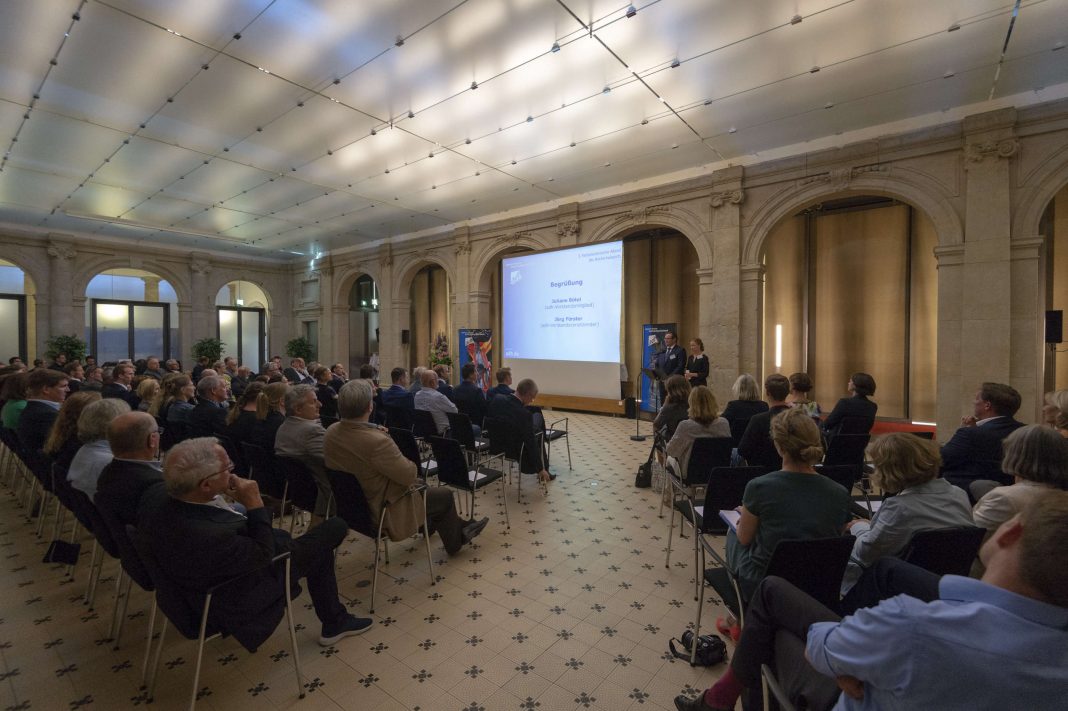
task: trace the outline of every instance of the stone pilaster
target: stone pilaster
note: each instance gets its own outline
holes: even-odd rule
[[[761,264],[747,264],[740,267],[740,292],[741,298],[739,310],[740,344],[739,371],[751,374],[760,384],[763,380],[762,363],[762,328],[765,267]]]
[[[938,285],[937,398],[936,422],[939,439],[944,442],[949,439],[960,424],[960,418],[965,412],[961,397],[966,387],[963,382],[961,354],[962,342],[962,324],[965,310],[964,269],[965,245],[950,245],[935,247],[934,254],[937,261]],[[971,384],[973,394],[976,384]]]
[[[1022,397],[1022,404],[1016,419],[1026,422],[1041,422],[1040,412],[1042,405],[1042,375],[1045,355],[1043,312],[1045,308],[1045,300],[1043,290],[1042,256],[1044,240],[1040,234],[1029,238],[1016,238],[1011,241],[1011,260],[1012,290],[1011,316],[1009,384],[1018,390]]]
[[[742,187],[743,171],[742,167],[732,167],[713,173],[713,191],[710,201],[710,231],[706,237],[712,242],[712,264],[698,270],[701,309],[699,314],[701,333],[711,340],[707,345],[710,362],[710,385],[717,397],[724,398],[729,394],[731,386],[739,373],[741,338],[741,288],[740,271],[741,249],[741,206],[744,200]]]
[[[48,243],[47,252],[50,259],[49,284],[49,326],[43,335],[45,339],[57,335],[76,335],[81,337],[83,331],[75,328],[72,305],[73,297],[72,286],[73,264],[78,252],[71,243],[53,240]]]
[[[190,324],[192,328],[189,345],[203,338],[216,336],[216,328],[212,312],[212,303],[214,294],[208,294],[208,276],[212,269],[209,256],[203,253],[193,253],[190,258],[191,305],[190,314]]]

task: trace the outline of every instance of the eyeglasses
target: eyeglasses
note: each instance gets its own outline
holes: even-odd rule
[[[226,468],[204,477],[198,481],[197,487],[198,486],[206,481],[215,477],[222,474],[226,474],[233,473],[235,468],[233,463],[231,461]]]

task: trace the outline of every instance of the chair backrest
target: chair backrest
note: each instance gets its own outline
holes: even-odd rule
[[[409,429],[391,427],[388,430],[391,437],[403,455],[417,466],[422,472],[422,462],[418,444],[415,438],[413,431]]]
[[[150,592],[153,588],[153,583],[149,573],[136,550],[127,530],[127,525],[122,522],[119,512],[110,508],[105,497],[102,504],[96,504],[94,508],[101,522],[115,544],[122,567],[139,586]],[[101,526],[94,525],[94,534],[98,533]]]
[[[386,421],[389,428],[392,429],[397,428],[411,431],[414,427],[413,410],[409,408],[401,406],[386,404],[384,407],[386,414]]]
[[[704,436],[695,438],[686,467],[685,483],[687,486],[704,485],[713,469],[730,466],[733,443],[731,437],[715,437]]]
[[[186,591],[166,574],[158,562],[144,533],[135,531],[131,538],[134,547],[139,557],[143,562],[155,588],[157,604],[159,608],[181,634],[188,639],[197,639],[199,635],[199,628],[202,611],[190,605]],[[208,629],[207,634],[212,634],[214,630]]]
[[[863,468],[865,450],[870,440],[870,435],[864,434],[837,434],[831,439],[822,464],[827,465],[845,465],[854,467],[854,479],[859,479]]]
[[[449,433],[450,437],[460,442],[462,446],[469,450],[476,450],[476,445],[473,427],[469,416],[461,412],[454,413],[448,412],[447,417],[449,424]]]
[[[468,476],[469,467],[460,443],[456,440],[439,437],[428,437],[437,465],[437,474],[439,481],[443,484],[467,489],[471,489],[471,482]]]
[[[413,429],[415,436],[425,439],[439,435],[437,425],[430,411],[425,410],[416,409],[412,411]]]
[[[922,430],[920,431],[910,431],[910,433],[922,439],[929,440],[933,440],[936,432],[929,430]]]
[[[235,466],[235,471],[242,476],[246,475],[248,471],[248,466],[244,459],[243,451],[231,437],[224,435],[216,434],[215,437],[219,443],[225,450]]]
[[[276,498],[281,498],[284,490],[285,477],[275,455],[259,446],[248,442],[242,442],[241,447],[245,461],[249,469],[249,477],[257,482],[261,491]]]
[[[750,418],[746,417],[747,418],[732,418],[728,420],[730,428],[732,444],[733,448],[737,448],[748,425]]]
[[[91,523],[91,527],[94,537],[107,554],[113,558],[119,559],[121,555],[120,548],[111,533],[106,521],[91,499],[84,492],[72,488],[71,495],[76,507]]]
[[[313,473],[304,462],[298,459],[287,457],[276,457],[288,484],[288,498],[297,507],[306,511],[314,511],[319,490]]]
[[[356,476],[346,472],[326,468],[325,473],[330,483],[333,494],[333,501],[338,516],[345,520],[350,529],[373,539],[377,537],[378,522],[373,518],[366,496]]]
[[[986,533],[985,529],[971,526],[919,531],[913,535],[902,556],[903,560],[923,568],[938,575],[953,575],[968,576]]]
[[[728,526],[719,518],[717,511],[729,510],[741,505],[745,488],[750,481],[768,472],[768,468],[757,466],[733,467],[715,467],[708,476],[704,502],[704,521],[703,532],[725,534]]]
[[[836,431],[836,435],[868,435],[874,424],[874,419],[869,417],[847,416],[842,419]]]
[[[335,424],[339,421],[339,417],[325,416],[320,416],[320,420],[323,427],[325,429],[329,428],[331,425]]]
[[[766,576],[777,576],[783,578],[829,608],[837,609],[842,580],[855,540],[852,535],[827,538],[779,541],[766,570]]]
[[[855,481],[855,467],[848,465],[836,465],[820,464],[815,467],[816,471],[820,474],[827,477],[846,489],[847,492],[852,492],[853,485]]]
[[[163,451],[167,451],[176,444],[189,438],[189,430],[188,423],[180,421],[166,421],[162,427],[163,431],[160,440],[160,446]]]
[[[503,454],[508,459],[519,462],[522,451],[522,439],[519,433],[514,431],[505,421],[487,416],[485,420],[485,428],[484,433],[488,437],[490,454]]]

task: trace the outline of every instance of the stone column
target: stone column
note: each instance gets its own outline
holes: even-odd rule
[[[404,352],[400,341],[402,328],[406,328],[409,316],[410,302],[406,299],[402,310],[398,311],[393,292],[393,261],[391,245],[387,243],[381,247],[378,258],[379,266],[379,275],[376,281],[380,300],[379,309],[379,337],[380,373],[387,373],[394,367],[408,367],[403,358]],[[403,315],[403,327],[397,320]]]
[[[314,344],[318,361],[322,364],[328,361],[332,363],[340,359],[342,352],[347,352],[347,343],[343,349],[339,347],[335,337],[334,321],[332,308],[334,285],[334,272],[332,259],[328,256],[321,259],[317,268],[319,281],[318,300],[319,311],[318,316],[318,343]]]
[[[72,285],[73,263],[77,253],[73,245],[65,242],[50,241],[47,250],[50,260],[49,287],[49,324],[43,335],[45,339],[58,335],[75,335],[82,338],[83,330],[75,328],[73,320],[73,296]]]
[[[936,422],[939,441],[947,441],[960,424],[960,418],[965,411],[961,396],[966,387],[962,384],[961,342],[964,311],[964,262],[965,248],[962,244],[935,247],[934,253],[937,263],[938,314],[937,361],[937,399]],[[971,384],[973,394],[977,384]]]
[[[711,339],[709,346],[710,375],[709,384],[718,397],[723,398],[729,395],[730,387],[739,374],[741,329],[740,313],[741,208],[744,197],[742,187],[743,169],[739,166],[717,171],[713,176],[715,191],[711,198],[711,229],[707,237],[712,243],[713,263],[698,271],[700,282],[700,319],[701,333]]]
[[[216,337],[216,325],[212,318],[211,307],[214,294],[208,294],[208,285],[207,280],[212,268],[208,255],[203,253],[193,253],[190,258],[191,283],[191,310],[189,322],[191,329],[188,345],[206,337]]]
[[[142,276],[141,279],[144,283],[145,287],[144,292],[144,301],[149,302],[160,302],[159,291],[159,286],[161,281],[161,277],[151,276]]]
[[[739,319],[740,341],[739,366],[740,372],[751,374],[762,388],[763,375],[762,369],[762,323],[765,270],[763,264],[747,264],[740,267],[740,296]]]
[[[1043,404],[1043,386],[1042,377],[1045,353],[1043,317],[1045,302],[1042,286],[1044,282],[1041,257],[1045,240],[1040,234],[1029,238],[1019,238],[1011,240],[1011,263],[1012,287],[1009,384],[1018,390],[1022,397],[1022,404],[1016,419],[1031,423],[1042,421],[1040,411]]]

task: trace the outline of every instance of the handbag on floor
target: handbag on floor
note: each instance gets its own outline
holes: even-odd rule
[[[718,635],[700,635],[697,641],[697,652],[692,666],[713,666],[726,661],[727,655],[726,644]],[[669,641],[669,648],[672,655],[689,663],[691,658],[692,646],[694,639],[694,634],[692,630],[687,630],[682,635],[680,640],[673,638]],[[685,653],[678,651],[675,647],[675,642],[679,642]]]
[[[634,486],[638,488],[650,488],[652,485],[652,468],[653,460],[650,459],[639,466],[635,479]]]
[[[81,547],[81,543],[72,543],[59,539],[55,539],[50,544],[44,556],[43,563],[60,563],[68,565],[73,565],[77,563],[79,556]]]

